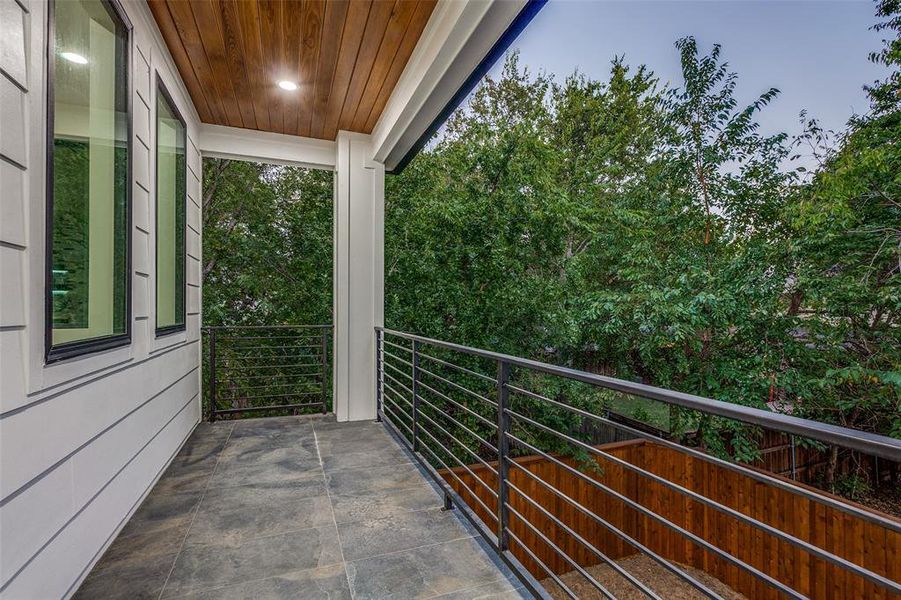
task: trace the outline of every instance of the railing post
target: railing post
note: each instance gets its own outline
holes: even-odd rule
[[[381,332],[377,330],[375,332],[375,377],[376,399],[377,404],[376,419],[377,423],[382,421],[382,378],[381,373],[382,369],[381,362]]]
[[[418,420],[419,404],[418,393],[419,371],[419,356],[418,352],[419,346],[419,342],[413,339],[412,344],[412,432],[413,438],[412,443],[414,452],[419,450]]]
[[[509,399],[509,390],[507,386],[510,375],[510,363],[499,359],[497,373],[497,414],[498,436],[497,444],[498,452],[498,464],[497,468],[498,486],[498,498],[497,515],[498,519],[497,540],[499,550],[504,553],[508,548],[507,530],[509,521],[507,505],[509,495],[507,482],[508,478],[508,467],[509,441],[507,434],[510,428],[510,418],[506,411]]]
[[[216,361],[216,328],[210,328],[209,330],[209,375],[210,381],[209,385],[210,411],[209,422],[214,422],[216,418],[217,394]]]
[[[322,414],[326,414],[327,410],[326,387],[327,375],[327,362],[328,342],[327,338],[328,332],[328,328],[322,328],[321,341],[321,366],[322,370],[321,379],[321,410]]]

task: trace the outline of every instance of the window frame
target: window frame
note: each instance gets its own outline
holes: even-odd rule
[[[126,145],[127,157],[125,191],[125,254],[125,332],[101,336],[53,345],[53,307],[52,284],[53,254],[55,106],[53,71],[56,51],[55,36],[55,8],[57,0],[48,0],[47,7],[44,71],[45,92],[45,198],[44,325],[44,360],[47,364],[130,345],[132,340],[132,303],[133,253],[132,249],[133,209],[133,74],[133,25],[119,0],[99,0],[105,7],[124,27],[126,35],[125,78],[126,110]]]
[[[154,131],[153,157],[154,163],[154,286],[153,294],[154,302],[154,319],[155,337],[159,338],[173,334],[186,331],[187,317],[187,207],[188,200],[187,187],[188,166],[187,161],[187,124],[165,83],[159,71],[155,71]],[[158,298],[159,282],[159,263],[158,259],[159,245],[159,190],[158,186],[159,174],[159,103],[160,95],[165,100],[175,117],[180,123],[182,127],[184,154],[184,173],[185,177],[182,210],[183,239],[182,256],[182,298],[181,323],[159,327],[158,322],[159,302]]]

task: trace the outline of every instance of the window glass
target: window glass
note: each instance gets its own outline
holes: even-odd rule
[[[52,11],[53,43],[50,70],[49,126],[53,134],[48,165],[50,177],[48,184],[50,297],[48,301],[51,356],[54,349],[75,345],[82,347],[87,340],[127,336],[128,236],[128,30],[111,5],[99,0],[67,0],[54,2]]]
[[[156,323],[157,331],[183,329],[185,321],[185,261],[186,135],[184,124],[164,88],[160,85],[157,92],[156,209]]]

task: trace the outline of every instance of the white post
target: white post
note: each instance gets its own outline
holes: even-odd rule
[[[338,421],[369,420],[376,418],[374,336],[374,327],[382,325],[384,314],[384,165],[371,160],[372,147],[371,136],[340,131],[336,141],[336,169],[334,203],[334,366],[333,370],[334,408]]]

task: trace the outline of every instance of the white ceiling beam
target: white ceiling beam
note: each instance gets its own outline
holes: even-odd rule
[[[225,158],[331,170],[335,170],[336,158],[336,142],[311,138],[231,127],[207,124],[201,124],[199,135],[199,150],[204,157]]]

